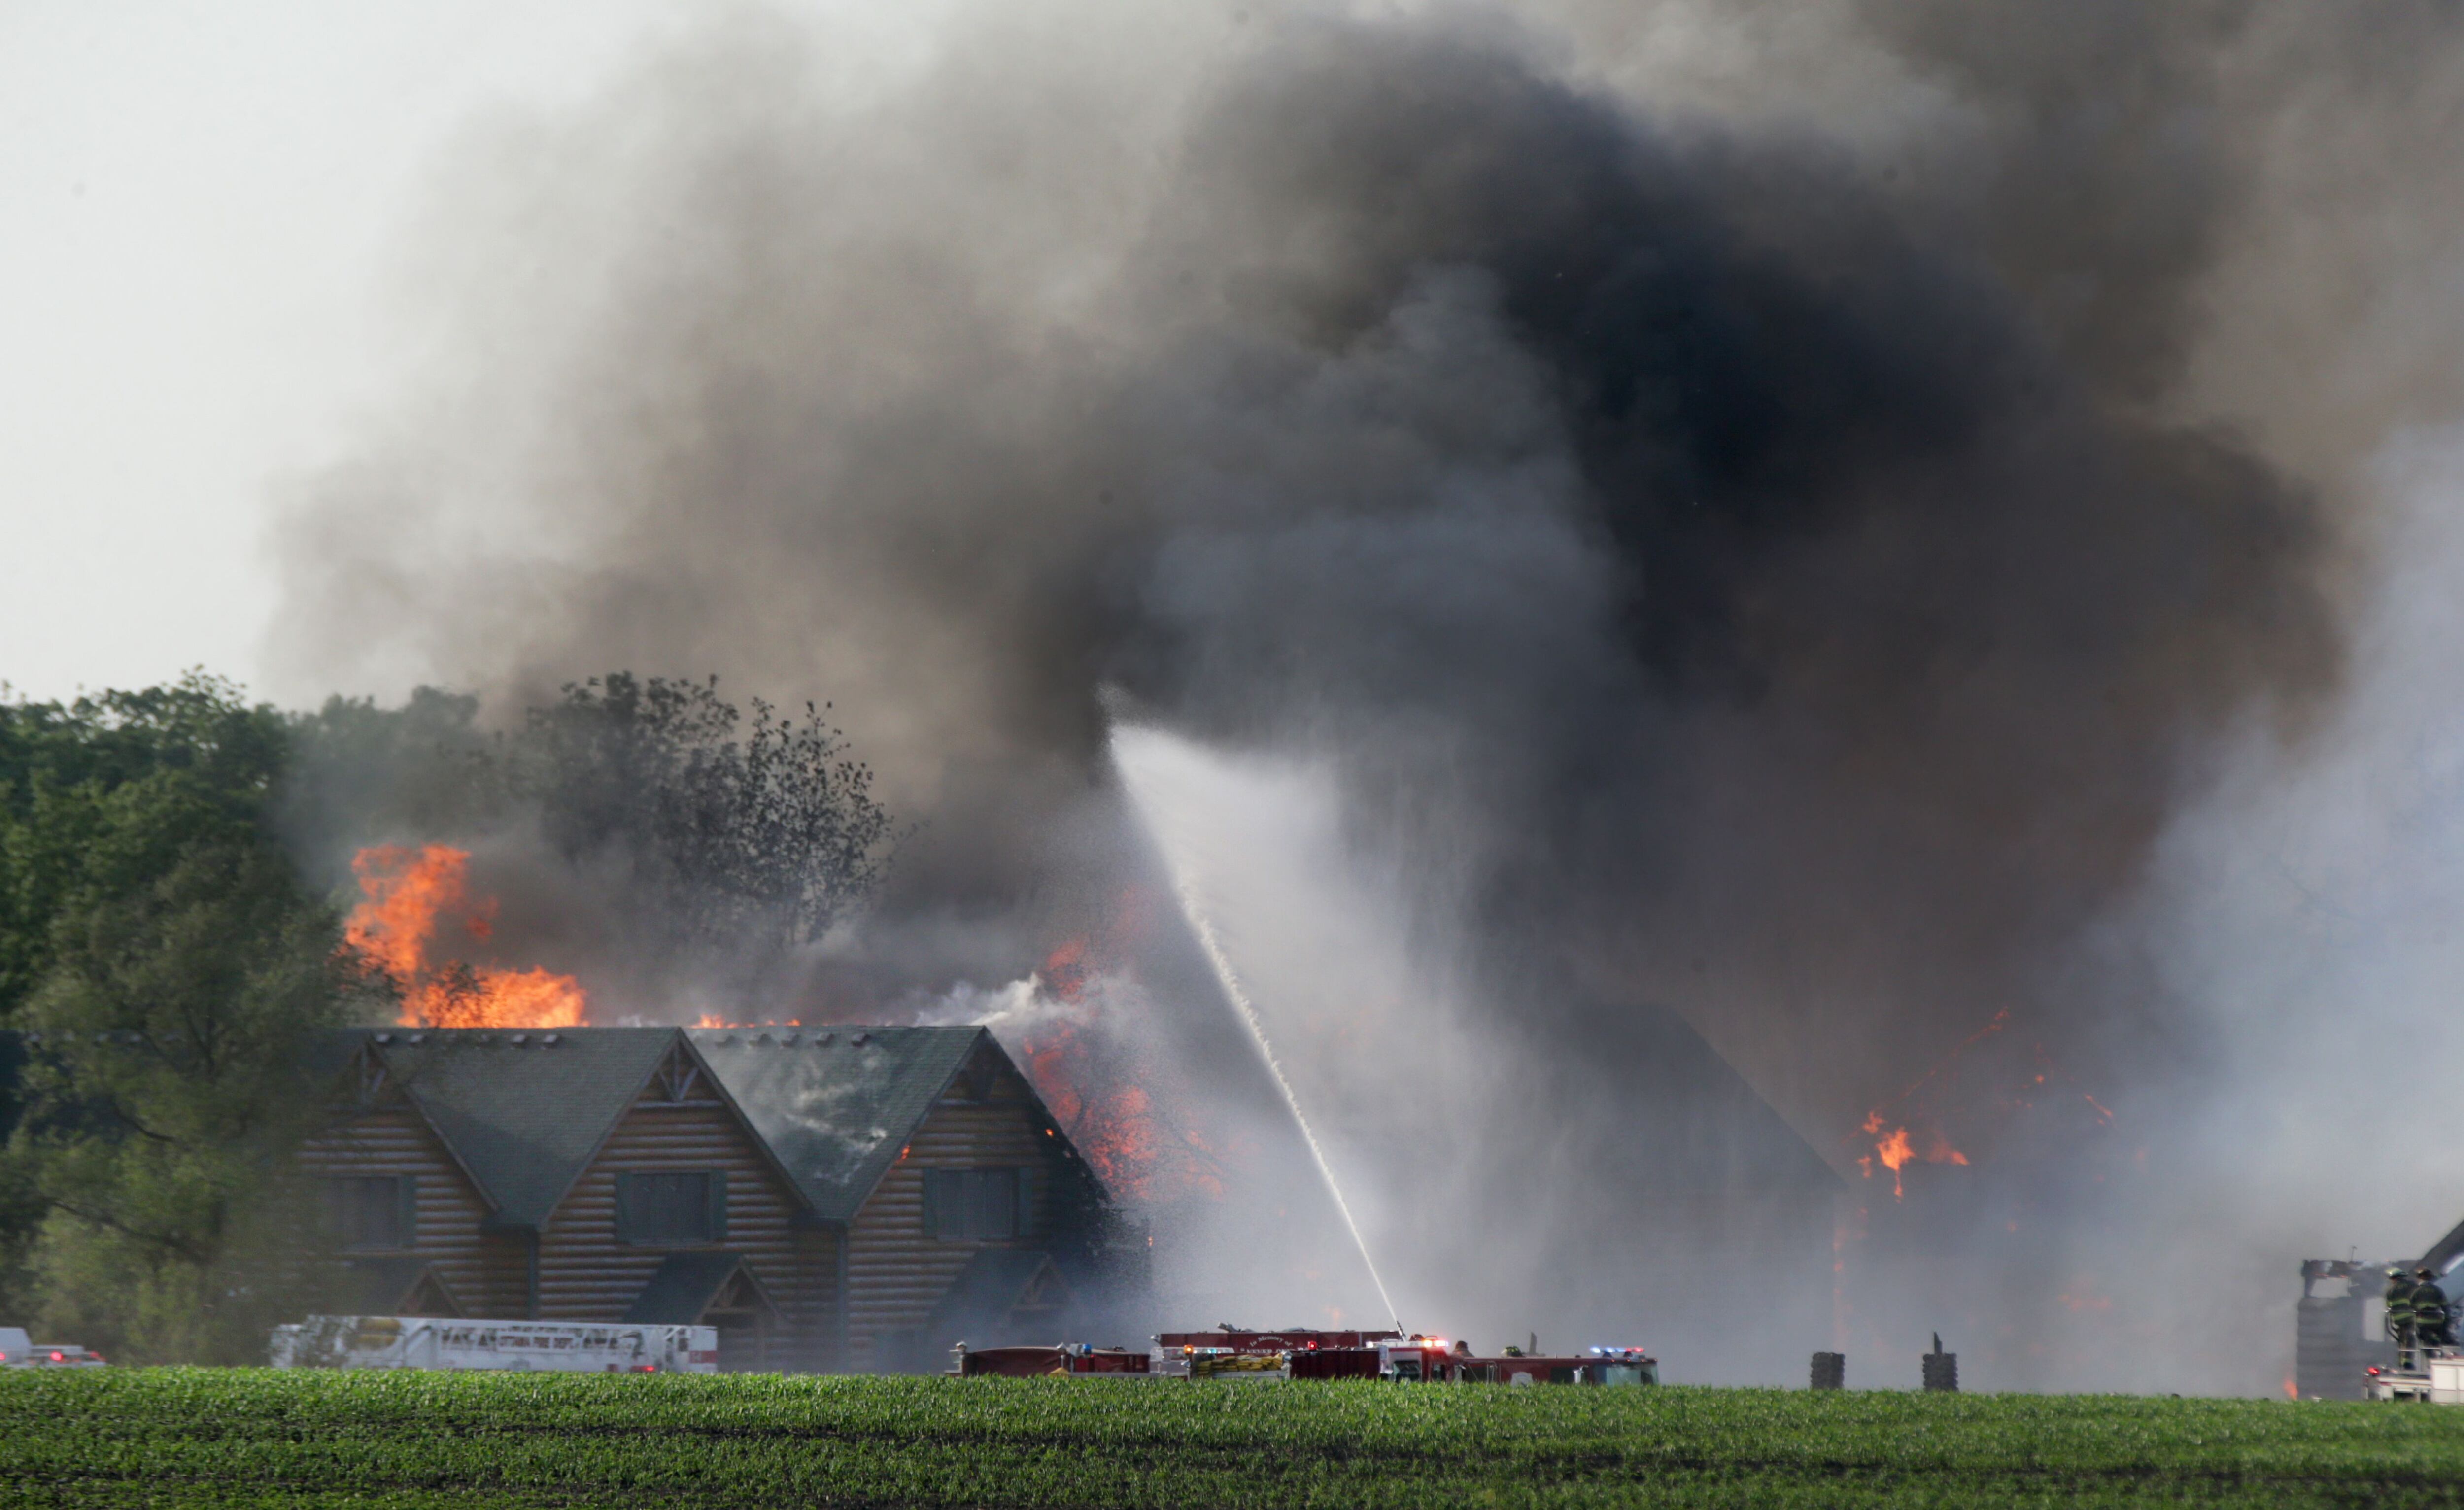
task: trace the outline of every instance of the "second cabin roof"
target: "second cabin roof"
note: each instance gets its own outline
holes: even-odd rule
[[[691,1029],[686,1035],[820,1217],[850,1221],[979,1043],[1001,1052],[981,1027],[906,1027],[810,1030]]]

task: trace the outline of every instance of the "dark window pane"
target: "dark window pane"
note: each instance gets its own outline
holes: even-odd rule
[[[1008,1238],[1016,1236],[1016,1183],[1013,1171],[1006,1170],[976,1171],[979,1193],[978,1236],[986,1238]]]
[[[399,1249],[407,1245],[407,1227],[403,1180],[395,1176],[353,1176],[334,1179],[328,1183],[336,1224],[344,1250],[360,1251]]]
[[[998,1240],[1025,1236],[1027,1205],[1024,1171],[1014,1168],[990,1170],[928,1170],[923,1172],[923,1218],[926,1235],[943,1240]]]
[[[697,1243],[713,1240],[716,1203],[713,1188],[715,1176],[707,1172],[635,1172],[619,1181],[619,1234],[624,1241],[649,1245]]]

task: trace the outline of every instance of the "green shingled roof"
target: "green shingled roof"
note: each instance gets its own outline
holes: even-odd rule
[[[527,1032],[444,1030],[352,1034],[346,1041],[371,1044],[494,1207],[496,1225],[538,1227],[545,1222],[671,1046],[687,1039],[821,1220],[850,1221],[986,1032],[981,1027],[687,1030],[649,1027]]]
[[[850,1221],[978,1043],[990,1038],[981,1027],[693,1030],[686,1035],[822,1219]]]
[[[675,1028],[600,1028],[555,1033],[451,1030],[369,1035],[392,1074],[480,1187],[497,1224],[537,1227],[545,1222],[679,1035]]]

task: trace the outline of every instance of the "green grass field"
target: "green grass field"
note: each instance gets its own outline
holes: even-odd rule
[[[11,1505],[763,1506],[805,1504],[978,1506],[1591,1505],[2464,1504],[2464,1409],[2207,1400],[1664,1389],[1650,1390],[851,1378],[525,1376],[165,1369],[0,1374],[0,1502]]]

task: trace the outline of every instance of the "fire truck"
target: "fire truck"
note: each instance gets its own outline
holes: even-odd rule
[[[2303,1293],[2298,1306],[2294,1392],[2301,1399],[2408,1400],[2464,1405],[2464,1350],[2432,1348],[2410,1368],[2400,1368],[2395,1344],[2379,1333],[2375,1302],[2384,1297],[2387,1267],[2431,1271],[2453,1302],[2458,1299],[2458,1264],[2464,1264],[2464,1222],[2460,1222],[2421,1257],[2395,1265],[2354,1259],[2309,1259],[2301,1263]]]
[[[2417,1369],[2408,1370],[2392,1367],[2371,1366],[2367,1370],[2367,1398],[2376,1401],[2411,1401],[2450,1405],[2464,1404],[2464,1353],[2443,1348],[2431,1351]]]
[[[536,1323],[376,1316],[311,1316],[301,1323],[276,1326],[269,1350],[274,1368],[387,1368],[517,1371],[570,1371],[650,1374],[671,1372],[713,1373],[718,1370],[716,1328],[695,1325]]]
[[[1544,1355],[1509,1347],[1497,1356],[1477,1356],[1466,1343],[1416,1337],[1380,1346],[1379,1377],[1403,1382],[1491,1383],[1522,1386],[1551,1384],[1641,1386],[1658,1384],[1657,1360],[1639,1348],[1596,1346],[1573,1355]]]
[[[1640,1348],[1599,1346],[1573,1355],[1541,1355],[1511,1346],[1496,1356],[1476,1355],[1466,1342],[1393,1330],[1337,1332],[1297,1328],[1269,1334],[1226,1327],[1208,1332],[1158,1334],[1151,1371],[1159,1376],[1251,1380],[1361,1378],[1408,1383],[1494,1383],[1525,1386],[1550,1384],[1638,1386],[1658,1384],[1657,1360]]]
[[[0,1368],[98,1368],[106,1366],[105,1358],[79,1346],[60,1344],[34,1345],[23,1328],[0,1327]]]
[[[973,1349],[962,1341],[953,1348],[953,1367],[945,1372],[951,1377],[1033,1377],[1082,1374],[1150,1375],[1151,1354],[1119,1347],[1095,1347],[1083,1344],[1063,1344],[1046,1346],[1005,1346]]]
[[[1209,1331],[1158,1333],[1153,1341],[1151,1371],[1161,1377],[1211,1378],[1248,1382],[1300,1379],[1376,1378],[1379,1345],[1402,1337],[1395,1330],[1326,1330],[1299,1327],[1274,1332],[1255,1331],[1225,1324]]]

